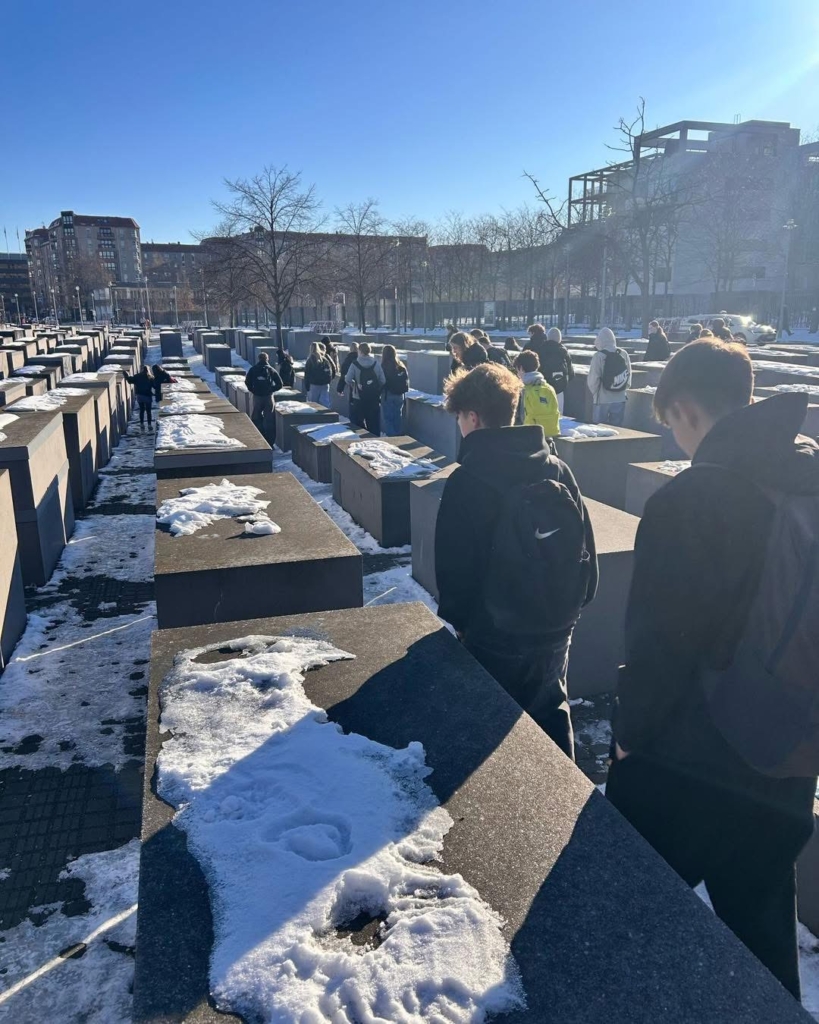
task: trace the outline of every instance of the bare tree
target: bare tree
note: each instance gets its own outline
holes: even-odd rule
[[[205,258],[203,270],[203,283],[211,302],[220,313],[228,313],[232,327],[238,324],[238,306],[252,298],[249,282],[249,273],[244,251],[239,239],[235,223],[225,218],[210,234],[198,236]]]
[[[214,208],[239,231],[232,242],[240,252],[247,275],[247,284],[254,297],[273,315],[276,324],[278,345],[282,347],[282,328],[284,316],[300,283],[326,255],[328,246],[327,238],[316,234],[321,226],[317,216],[320,206],[313,185],[304,188],[300,174],[289,171],[287,167],[266,166],[260,173],[249,179],[224,180],[230,197],[227,201],[213,201]]]
[[[366,310],[368,305],[378,297],[385,287],[388,269],[394,257],[395,239],[384,234],[386,223],[379,210],[377,200],[369,198],[361,202],[353,203],[336,210],[337,234],[333,250],[339,289],[354,294],[357,304],[359,325],[362,331],[366,332]]]

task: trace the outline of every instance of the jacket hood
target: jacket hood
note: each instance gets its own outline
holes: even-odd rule
[[[367,368],[372,367],[376,363],[376,359],[372,356],[359,355],[353,361],[357,361],[362,368]]]
[[[553,328],[548,329],[546,336],[547,340],[559,343],[562,343],[562,333],[559,328]]]
[[[763,487],[796,495],[819,494],[819,444],[799,433],[807,411],[809,396],[801,393],[786,393],[762,400],[734,412],[717,422],[701,443],[693,459],[694,464],[713,463],[731,469]]]
[[[539,385],[545,382],[544,376],[538,371],[531,371],[523,374],[522,378],[524,385]]]
[[[553,464],[557,476],[559,464],[546,447],[543,429],[538,425],[497,428],[486,428],[473,431],[462,440],[458,461],[471,473],[495,488],[519,485],[543,479],[545,465]]]
[[[605,351],[614,352],[616,349],[616,339],[612,330],[608,328],[602,328],[598,334],[595,342],[595,346],[598,351]]]

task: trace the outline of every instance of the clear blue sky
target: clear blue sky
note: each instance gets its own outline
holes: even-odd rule
[[[532,198],[524,167],[562,199],[568,176],[606,163],[616,121],[646,97],[649,127],[684,119],[722,120],[764,118],[789,121],[812,135],[819,124],[819,2],[811,0],[691,0],[669,5],[657,0],[588,0],[583,4],[537,0],[291,0],[143,0],[137,4],[96,0],[32,0],[5,5],[2,18],[3,142],[0,160],[0,227],[7,226],[10,249],[16,249],[15,230],[46,223],[66,207],[82,213],[131,215],[141,224],[143,241],[191,241],[189,231],[213,226],[210,198],[221,196],[223,178],[250,175],[266,163],[287,164],[316,185],[327,209],[374,195],[388,217],[415,216],[433,219],[452,209],[469,215],[512,207]]]

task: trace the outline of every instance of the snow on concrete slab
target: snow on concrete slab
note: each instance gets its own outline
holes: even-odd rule
[[[218,417],[185,414],[166,418],[159,422],[156,443],[157,450],[174,450],[192,448],[211,448],[246,447],[244,443],[236,438],[228,436],[224,433],[224,422]]]
[[[436,472],[437,468],[434,463],[426,459],[413,457],[402,449],[385,441],[374,440],[362,440],[349,445],[348,452],[367,461],[374,475],[380,478],[402,479],[424,477]]]
[[[332,440],[356,437],[356,432],[350,428],[349,422],[340,422],[325,424],[306,424],[294,426],[299,433],[309,435],[312,441],[321,445],[328,445]]]
[[[48,372],[45,366],[38,364],[30,364],[14,371],[16,376],[30,376],[46,374]]]
[[[756,370],[763,371],[773,371],[797,376],[812,377],[819,376],[819,367],[794,365],[789,363],[782,363],[765,360],[754,365]]]
[[[315,411],[312,405],[306,402],[292,401],[275,402],[275,407],[277,411],[288,414],[305,413],[310,413]]]
[[[160,407],[159,412],[161,416],[174,415],[203,413],[206,408],[206,402],[194,394],[175,394],[166,406]]]
[[[571,439],[606,437],[617,436],[618,431],[610,426],[583,423],[569,417],[560,417],[560,436]]]
[[[423,392],[415,389],[410,388],[407,392],[405,397],[421,401],[434,406],[443,407],[446,401],[445,396]]]
[[[302,686],[305,672],[351,656],[322,640],[253,636],[181,653],[161,689],[161,730],[171,733],[158,758],[157,793],[178,809],[174,824],[183,829],[209,883],[214,926],[209,985],[218,1006],[257,1021],[309,1024],[332,1020],[362,1020],[475,1022],[525,1005],[521,983],[497,915],[461,876],[444,874],[434,865],[453,822],[424,781],[430,770],[419,742],[399,751],[355,734],[346,734],[308,699]],[[363,915],[382,922],[372,947],[356,946],[339,931]],[[237,656],[217,663],[197,663],[197,657],[217,648],[232,647]]]
[[[270,500],[261,500],[256,496],[265,493],[259,488],[248,486],[238,486],[224,478],[220,483],[182,489],[178,497],[165,500],[157,510],[156,519],[160,524],[168,526],[173,536],[189,536],[221,519],[234,518],[246,521],[245,533],[263,535],[281,532],[264,511],[270,504]]]
[[[819,386],[806,384],[781,384],[773,386],[772,389],[778,392],[790,393],[791,392],[807,394],[812,397],[819,397]],[[819,368],[816,368],[818,373]]]
[[[66,387],[60,387],[38,396],[28,396],[15,402],[15,408],[32,411],[51,411],[61,408],[69,398],[83,397],[88,395],[87,391],[81,389]]]
[[[7,440],[7,435],[3,433],[2,428],[9,425],[19,419],[19,417],[11,413],[0,413],[0,442]]]
[[[674,476],[691,467],[691,462],[687,460],[666,460],[657,467],[660,472]]]
[[[180,377],[173,380],[170,385],[167,385],[168,390],[172,393],[177,393],[190,392],[194,391],[196,386],[193,381]]]
[[[3,990],[0,994],[0,1018],[16,1022],[55,1021],[89,1024],[126,1024],[131,1018],[131,988],[133,981],[139,846],[138,839],[118,849],[84,855],[69,863],[60,877],[82,881],[90,908],[82,914],[70,913],[62,903],[36,909],[40,925],[28,919],[0,934],[4,951]],[[64,958],[59,954],[82,943],[86,948],[80,957]]]

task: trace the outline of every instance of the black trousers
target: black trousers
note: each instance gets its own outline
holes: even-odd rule
[[[380,423],[380,399],[374,403],[370,401],[365,402],[360,399],[350,399],[350,420],[354,427],[364,428],[377,437],[381,435]]]
[[[536,722],[569,758],[574,759],[574,745],[566,678],[571,637],[566,637],[551,645],[525,649],[515,646],[515,638],[509,638],[507,642],[488,643],[484,640],[467,636],[464,643],[471,654]]]
[[[607,797],[679,875],[693,888],[704,881],[716,914],[798,1000],[800,995],[796,922],[796,858],[812,834],[815,779],[770,780],[772,791],[780,787],[782,801],[759,800],[747,794],[693,778],[675,769],[634,754],[611,765],[606,790]]]
[[[144,425],[145,417],[147,413],[147,422],[150,427],[152,424],[152,397],[150,396],[137,395],[136,397],[139,410],[139,417],[140,425]]]

